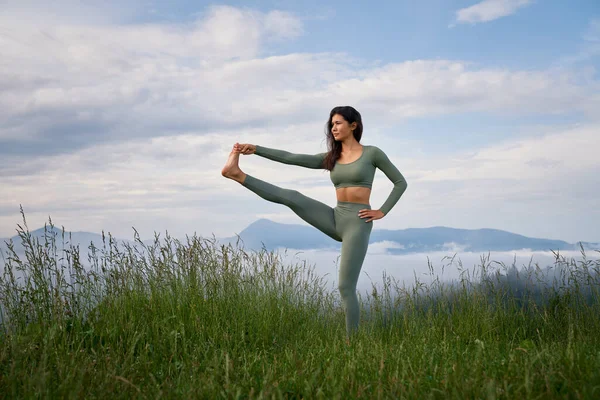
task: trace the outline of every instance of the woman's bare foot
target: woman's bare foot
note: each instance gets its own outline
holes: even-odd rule
[[[240,153],[235,147],[230,154],[228,159],[226,163],[221,172],[223,176],[227,178],[232,179],[240,183],[243,183],[246,177],[246,174],[242,172],[239,166],[239,157]]]

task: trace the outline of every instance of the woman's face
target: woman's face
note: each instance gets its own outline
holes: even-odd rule
[[[356,127],[356,122],[349,124],[340,114],[335,114],[332,118],[332,126],[331,131],[336,141],[343,141],[349,138],[353,135],[353,131]]]

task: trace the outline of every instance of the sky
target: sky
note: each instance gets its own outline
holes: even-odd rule
[[[269,203],[220,173],[234,142],[253,143],[297,153],[325,152],[324,125],[333,106],[352,105],[361,112],[364,124],[363,144],[381,147],[407,179],[408,189],[388,216],[375,222],[374,230],[440,226],[471,229],[495,228],[533,237],[600,243],[600,156],[600,3],[596,0],[501,0],[341,2],[280,0],[245,2],[122,0],[118,2],[0,0],[0,237],[11,237],[21,219],[18,207],[23,206],[30,229],[36,229],[51,217],[54,223],[70,231],[111,232],[115,237],[132,238],[134,227],[144,239],[167,230],[174,238],[193,234],[222,237],[235,235],[260,217],[284,223],[305,223],[284,206]],[[333,207],[337,200],[327,172],[279,164],[257,156],[241,156],[243,171],[279,186],[298,190]],[[377,172],[371,197],[373,209],[382,205],[393,186],[381,171]]]

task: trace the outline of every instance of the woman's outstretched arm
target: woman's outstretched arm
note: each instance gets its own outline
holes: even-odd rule
[[[257,145],[245,144],[238,144],[241,154],[255,154],[268,159],[286,164],[300,166],[313,169],[323,169],[323,162],[327,153],[321,153],[313,155],[305,154],[296,154],[285,151],[265,147]]]

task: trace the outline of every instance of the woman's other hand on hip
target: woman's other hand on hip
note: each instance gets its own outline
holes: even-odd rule
[[[369,222],[383,218],[385,215],[382,211],[378,210],[363,209],[359,211],[358,216],[361,218],[369,218],[364,222]]]

